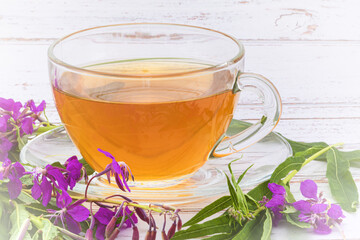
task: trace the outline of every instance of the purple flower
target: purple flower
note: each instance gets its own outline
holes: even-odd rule
[[[35,200],[42,196],[42,203],[45,207],[50,200],[53,189],[55,190],[55,188],[64,190],[66,192],[68,185],[62,172],[60,172],[65,170],[48,165],[43,169],[38,167],[31,172],[25,174],[32,174],[34,178],[34,184],[31,190],[32,192],[32,196]]]
[[[11,150],[13,145],[7,138],[3,137],[4,138],[0,138],[0,161],[2,162],[6,160],[8,156],[8,152]]]
[[[317,186],[315,182],[311,180],[306,180],[301,183],[300,189],[303,196],[309,198],[306,200],[300,200],[293,203],[294,208],[300,212],[298,217],[300,221],[310,223],[314,228],[315,233],[322,234],[329,234],[331,231],[331,227],[336,223],[340,224],[345,216],[343,214],[340,206],[335,204],[326,204],[327,200],[323,198],[322,193],[317,194]]]
[[[8,129],[8,121],[10,118],[10,116],[9,115],[5,115],[1,117],[0,118],[0,132],[4,132],[3,133],[7,131]]]
[[[22,104],[20,102],[16,102],[12,99],[5,99],[0,97],[0,108],[1,108],[6,111],[9,112],[14,119],[17,120],[17,119],[20,115],[20,109],[22,108]]]
[[[118,162],[114,159],[116,158],[110,154],[110,153],[100,149],[97,149],[106,156],[112,159],[112,162],[106,166],[105,170],[97,174],[96,176],[100,176],[101,175],[106,174],[109,182],[110,184],[110,177],[113,176],[115,177],[115,180],[119,188],[123,191],[125,191],[125,187],[130,193],[130,189],[128,186],[127,182],[129,179],[130,174],[132,178],[133,181],[135,179],[134,178],[129,167],[123,162]],[[121,174],[122,180],[120,177]]]
[[[87,200],[78,200],[71,205],[72,199],[64,189],[60,195],[57,191],[56,204],[60,210],[47,209],[48,212],[52,214],[51,219],[55,217],[54,224],[59,224],[61,223],[63,227],[67,226],[67,229],[76,234],[80,233],[81,229],[80,222],[84,221],[88,219],[90,213],[88,209],[80,204]]]
[[[6,178],[9,179],[7,186],[10,199],[14,199],[18,197],[21,192],[22,188],[22,183],[20,179],[24,174],[25,170],[23,166],[18,162],[12,164],[10,160],[6,159],[0,168],[0,180],[2,180]]]
[[[25,107],[29,107],[32,112],[36,114],[37,114],[37,115],[42,113],[46,107],[46,104],[44,100],[37,106],[35,104],[33,100],[29,100],[25,105]]]
[[[21,129],[23,133],[28,134],[32,134],[34,130],[33,127],[33,123],[34,119],[31,117],[26,117],[21,120]]]
[[[67,183],[71,190],[72,190],[78,180],[79,181],[81,178],[81,176],[83,164],[79,162],[78,158],[76,156],[72,156],[65,162],[64,166],[65,166],[67,171],[66,178]]]
[[[276,226],[281,219],[283,215],[281,211],[283,211],[286,203],[285,197],[286,193],[286,191],[284,187],[275,183],[269,183],[268,186],[269,190],[273,193],[272,197],[269,201],[265,201],[265,206],[270,209],[273,213],[274,217],[273,220],[273,224]]]
[[[100,207],[96,214],[94,216],[97,221],[98,221],[96,233],[96,238],[100,240],[104,240],[105,233],[105,229],[106,227],[109,223],[113,216],[115,216],[115,212],[112,211],[107,208]]]

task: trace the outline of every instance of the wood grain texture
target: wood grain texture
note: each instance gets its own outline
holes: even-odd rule
[[[271,1],[263,0],[207,0],[155,0],[151,1],[141,0],[128,1],[124,0],[66,0],[62,1],[42,0],[33,1],[23,0],[0,0],[0,96],[25,101],[31,98],[38,102],[44,98],[48,103],[47,113],[51,121],[60,122],[55,108],[48,79],[47,66],[47,48],[53,40],[80,29],[101,25],[137,22],[164,22],[188,24],[206,27],[226,32],[243,41],[246,49],[246,71],[262,74],[270,79],[277,87],[284,103],[282,119],[275,130],[290,138],[299,141],[325,141],[329,143],[344,142],[347,149],[360,149],[360,73],[359,68],[360,46],[360,3],[356,0],[305,0],[301,1],[275,0]],[[323,163],[315,163],[301,171],[291,184],[296,198],[300,198],[299,185],[302,180],[310,178],[317,181],[321,190],[329,197],[330,193],[325,177],[325,167]],[[335,230],[333,234],[323,236],[292,227],[283,222],[279,227],[273,229],[271,239],[342,239],[339,231]],[[253,121],[262,115],[260,104],[247,104],[254,96],[244,94],[245,103],[238,106],[235,116],[242,119]],[[358,223],[360,214],[347,214],[342,226],[347,239],[359,239]],[[203,206],[209,202],[205,202],[182,206],[184,222],[191,217]],[[360,186],[360,169],[352,169],[358,186]],[[129,239],[131,231],[127,230],[123,232],[119,239]],[[146,227],[143,223],[140,227],[142,237],[146,232]]]
[[[93,1],[83,0],[74,1],[70,0],[60,1],[45,0],[31,1],[14,1],[0,0],[0,39],[5,40],[16,40],[20,39],[33,40],[49,40],[80,29],[102,25],[133,22],[166,22],[196,25],[217,29],[231,34],[241,39],[272,40],[286,39],[291,40],[337,40],[356,41],[360,40],[359,18],[356,0],[319,0],[315,1],[311,0],[298,1],[276,0],[272,1],[260,0],[255,1],[247,0],[226,0],[222,1],[214,0],[203,1],[199,0],[172,0],[168,1],[160,0],[149,1],[143,0],[128,1],[124,0],[97,0]]]

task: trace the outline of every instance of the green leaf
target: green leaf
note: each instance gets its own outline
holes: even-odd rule
[[[26,204],[36,203],[40,203],[38,201],[34,199],[31,195],[23,191],[22,191],[18,197],[17,199],[21,201]]]
[[[227,179],[227,183],[229,191],[232,201],[233,204],[232,204],[236,210],[240,210],[239,201],[237,196],[236,191],[232,183],[227,175],[225,173],[225,175]]]
[[[308,150],[309,148],[316,147],[324,148],[328,146],[329,145],[324,142],[312,142],[308,143],[304,142],[299,142],[291,140],[283,136],[287,141],[290,145],[292,149],[294,155],[299,152],[302,152]],[[318,158],[322,158],[324,161],[326,158],[325,154],[324,154]],[[280,135],[282,136],[281,133]]]
[[[327,155],[327,170],[326,174],[330,187],[332,195],[345,211],[351,212],[355,212],[358,204],[358,200],[359,196],[357,187],[353,178],[349,170],[350,165],[348,161],[342,157],[339,151],[335,148],[331,148]]]
[[[208,217],[225,209],[230,206],[231,206],[232,200],[230,196],[223,196],[202,209],[192,218],[183,225],[184,227],[192,225],[198,223]]]
[[[296,201],[296,200],[290,190],[290,187],[288,183],[285,187],[284,185],[285,191],[286,189],[286,194],[285,198],[288,203],[292,203]]]
[[[286,208],[281,212],[285,214],[286,213],[296,213],[297,211],[293,206],[287,205]]]
[[[233,239],[233,236],[235,235],[231,234],[217,234],[219,235],[210,236],[212,237],[205,238],[203,239],[210,240],[229,240]]]
[[[80,159],[79,162],[83,164],[83,166],[85,169],[88,176],[92,175],[95,171],[92,169],[90,165],[86,162],[84,158]]]
[[[232,229],[233,228],[229,225],[230,219],[231,217],[227,215],[223,215],[219,217],[214,219],[213,219],[201,224],[197,224],[193,225],[187,229],[176,232],[173,238],[170,239],[174,240],[191,239],[210,235],[220,233],[230,233]]]
[[[237,181],[237,185],[238,184],[240,183],[247,172],[254,164],[253,164],[247,168],[239,177]]]
[[[311,224],[304,222],[300,222],[298,219],[298,214],[300,213],[285,213],[285,215],[287,222],[288,222],[293,225],[300,228],[311,228]]]
[[[27,174],[27,175],[22,176],[20,179],[23,185],[30,186],[34,185],[33,184],[33,176],[31,174]]]
[[[63,169],[66,169],[63,164],[62,164],[58,161],[53,163],[52,162],[51,166]]]
[[[299,171],[307,158],[308,157],[323,149],[322,147],[318,146],[316,146],[301,152],[297,152],[294,156],[288,158],[283,162],[276,168],[271,176],[270,181],[279,184],[282,179],[288,175],[291,171],[295,170]]]
[[[270,237],[272,229],[272,219],[271,214],[269,209],[266,209],[265,214],[266,218],[263,225],[263,231],[262,235],[261,240],[270,240]]]
[[[264,229],[264,223],[267,218],[267,216],[263,210],[262,212],[257,215],[255,219],[246,222],[246,223],[242,229],[240,230],[238,234],[234,236],[233,240],[259,240],[262,238]]]
[[[10,221],[12,225],[12,227],[10,231],[11,239],[17,239],[17,237],[23,226],[24,222],[27,222],[30,216],[28,212],[23,204],[18,204],[15,202],[13,202],[15,207],[14,211],[11,213],[10,217]],[[28,229],[31,230],[31,224]]]
[[[42,220],[43,226],[41,229],[42,231],[42,239],[54,239],[59,233],[59,232],[56,226],[54,226],[48,219],[44,219]]]
[[[257,201],[259,201],[263,200],[263,197],[271,198],[272,194],[268,187],[269,181],[266,181],[258,185],[247,193],[247,195],[248,195]]]
[[[245,196],[238,183],[236,180],[231,167],[231,164],[240,159],[237,159],[232,161],[228,164],[228,168],[231,175],[231,183],[233,187],[235,190],[238,208],[235,209],[240,210],[244,213],[247,214],[248,212],[248,207],[247,202]],[[241,180],[249,168],[244,171],[244,172],[239,178],[241,182]],[[228,183],[229,185],[229,180]],[[230,186],[229,187],[230,189]]]

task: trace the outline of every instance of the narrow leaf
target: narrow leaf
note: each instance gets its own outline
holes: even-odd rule
[[[258,214],[255,219],[248,221],[244,226],[239,232],[238,234],[234,236],[233,240],[257,240],[262,238],[264,226],[264,223],[267,217],[266,216],[265,211],[264,211]]]
[[[232,200],[230,196],[223,196],[202,209],[192,218],[183,225],[183,227],[185,227],[198,223],[208,217],[225,209],[230,206],[231,206]]]
[[[239,177],[237,181],[237,185],[238,184],[240,183],[247,172],[254,164],[253,164],[247,168]]]
[[[353,178],[349,170],[350,165],[348,161],[342,157],[339,151],[335,148],[331,148],[331,150],[326,154],[327,160],[327,170],[326,174],[330,187],[332,195],[345,211],[351,212],[355,212],[358,204],[358,200],[359,196],[357,187]]]
[[[235,209],[239,210],[239,203],[237,195],[234,187],[228,176],[225,173],[225,175],[227,179],[227,183],[230,195],[232,200],[232,204],[235,208]]]
[[[229,225],[230,220],[230,216],[226,215],[223,215],[219,217],[206,222],[201,224],[197,224],[193,225],[187,229],[176,232],[173,238],[170,239],[175,240],[191,239],[200,237],[207,236],[214,234],[223,233],[230,233],[232,229]]]
[[[272,219],[271,214],[268,208],[267,210],[266,208],[265,215],[266,218],[263,225],[263,232],[261,238],[261,240],[270,240],[270,237],[272,229]]]
[[[301,152],[297,152],[294,156],[288,158],[277,167],[274,171],[270,179],[270,182],[278,183],[292,171],[295,170],[299,171],[307,158],[308,157],[314,154],[322,149],[322,147],[320,147],[316,146],[316,147],[311,148]]]
[[[59,232],[56,227],[48,219],[44,219],[43,221],[42,219],[43,226],[41,230],[42,230],[42,239],[54,239],[59,233]]]

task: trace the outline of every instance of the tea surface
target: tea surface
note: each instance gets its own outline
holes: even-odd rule
[[[174,179],[193,173],[203,165],[216,142],[226,130],[232,118],[236,97],[230,90],[216,91],[233,81],[232,75],[228,73],[215,75],[211,74],[179,78],[163,77],[151,79],[141,77],[150,74],[160,75],[204,68],[203,64],[196,63],[150,61],[146,62],[137,62],[117,63],[93,66],[91,70],[106,72],[138,75],[140,78],[116,79],[93,77],[64,72],[58,83],[58,87],[53,87],[57,108],[61,118],[72,140],[88,163],[97,171],[102,171],[111,160],[96,150],[100,148],[113,154],[117,161],[124,161],[129,165],[136,179],[140,181],[149,180]]]

